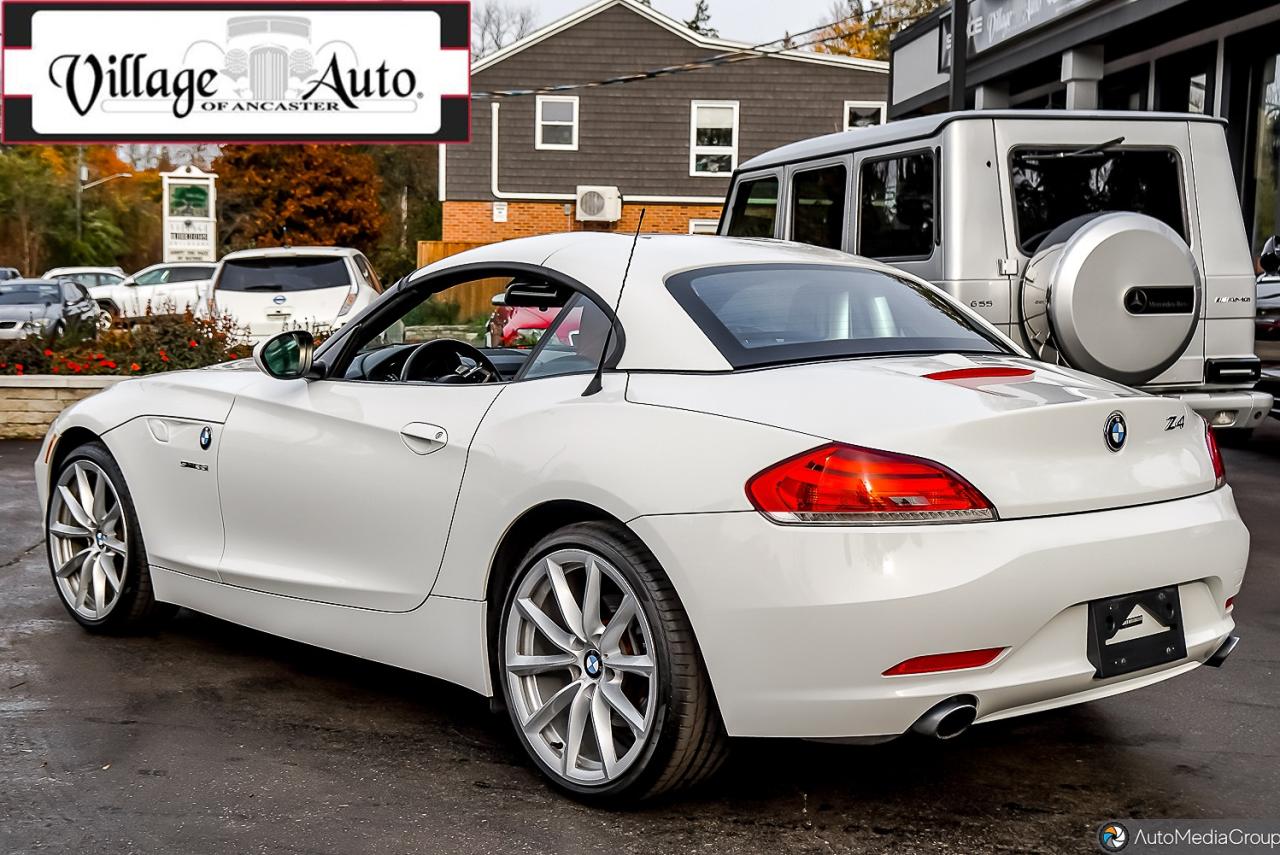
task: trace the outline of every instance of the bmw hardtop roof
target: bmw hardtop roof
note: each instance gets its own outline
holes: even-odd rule
[[[942,113],[893,121],[885,124],[829,134],[792,143],[761,154],[740,165],[738,171],[742,172],[864,149],[885,146],[911,140],[931,137],[948,124],[960,121],[1014,120],[1019,121],[1081,121],[1100,120],[1135,122],[1159,121],[1174,122],[1200,121],[1225,124],[1225,120],[1204,114],[1131,111],[1007,110],[976,110]]]

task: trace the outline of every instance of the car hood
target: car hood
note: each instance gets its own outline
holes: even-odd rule
[[[54,318],[60,316],[60,306],[56,304],[47,305],[40,303],[34,304],[0,305],[0,320],[7,321],[24,321],[46,317]]]
[[[812,435],[816,446],[824,439],[922,457],[942,463],[968,479],[994,503],[1001,518],[1041,516],[1121,507],[1179,498],[1213,490],[1216,481],[1206,447],[1204,422],[1181,400],[1152,396],[1082,373],[1021,358],[950,355],[860,359],[720,374],[633,374],[629,380],[627,400],[747,420]],[[1127,436],[1123,448],[1112,452],[1105,439],[1109,417],[1119,411],[1126,422]],[[760,469],[776,461],[760,461]]]

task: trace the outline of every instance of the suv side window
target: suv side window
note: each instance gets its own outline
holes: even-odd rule
[[[738,182],[726,235],[736,237],[773,237],[778,205],[779,182],[777,177],[770,175]]]
[[[792,181],[792,240],[825,248],[840,249],[843,243],[845,201],[848,170],[843,164],[834,164],[794,174]]]
[[[858,253],[869,257],[886,259],[925,258],[931,256],[934,245],[936,206],[935,164],[932,152],[923,151],[865,160],[860,170],[860,203]]]

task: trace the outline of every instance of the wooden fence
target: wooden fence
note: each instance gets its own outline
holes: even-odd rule
[[[490,314],[492,310],[491,300],[494,295],[502,292],[510,280],[506,278],[490,278],[467,283],[451,288],[446,292],[433,298],[456,303],[460,306],[459,320],[463,322]],[[487,244],[456,241],[418,241],[418,266],[422,267],[458,253]]]

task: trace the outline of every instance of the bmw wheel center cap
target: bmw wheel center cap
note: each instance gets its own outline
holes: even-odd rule
[[[1127,437],[1127,427],[1123,414],[1117,411],[1110,414],[1105,422],[1104,438],[1109,450],[1113,452],[1118,452],[1124,447]]]
[[[588,650],[585,655],[583,661],[583,668],[587,676],[594,679],[600,676],[603,670],[602,656],[596,650]]]

